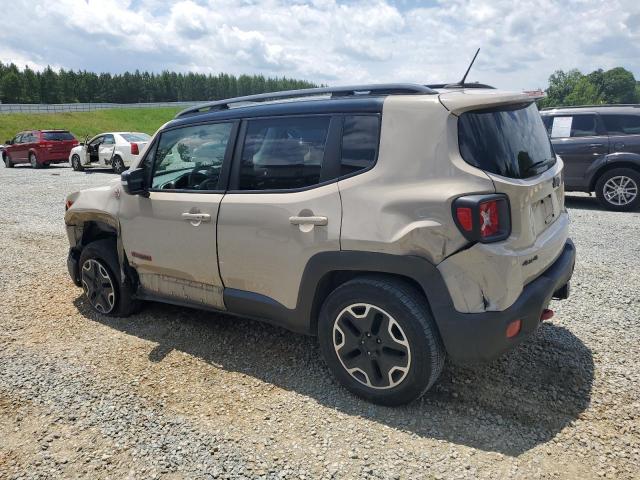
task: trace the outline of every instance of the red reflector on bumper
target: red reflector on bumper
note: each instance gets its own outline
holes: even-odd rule
[[[508,338],[512,338],[514,337],[520,332],[522,324],[522,321],[518,319],[509,323],[506,329],[506,337]]]
[[[551,319],[554,315],[554,311],[550,309],[544,309],[541,315],[540,320],[543,321]]]

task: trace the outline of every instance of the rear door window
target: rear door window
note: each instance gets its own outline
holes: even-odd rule
[[[489,109],[466,112],[459,116],[458,131],[459,147],[462,158],[471,165],[488,172],[511,178],[526,178],[537,175],[551,168],[556,162],[555,155],[537,107],[533,102]]]
[[[340,176],[346,176],[371,167],[376,162],[379,140],[379,117],[375,115],[352,115],[344,117],[341,156]]]
[[[545,118],[553,118],[547,125],[547,130],[552,138],[570,138],[593,136],[599,135],[598,120],[596,114],[582,114],[578,115],[564,115]]]
[[[238,189],[243,190],[287,190],[308,187],[320,183],[321,173],[331,116],[309,116],[307,117],[292,117],[249,120],[241,157]]]
[[[601,115],[608,134],[613,135],[640,135],[640,115]]]

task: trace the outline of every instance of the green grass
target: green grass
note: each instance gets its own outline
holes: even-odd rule
[[[85,112],[51,113],[25,114],[20,113],[12,114],[0,114],[0,143],[12,138],[19,132],[25,130],[58,129],[70,130],[81,142],[86,136],[92,136],[102,132],[115,131],[137,131],[152,134],[162,125],[173,118],[180,109],[172,108],[150,108],[136,109],[114,109]]]

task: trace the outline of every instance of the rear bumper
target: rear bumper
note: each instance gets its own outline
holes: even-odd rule
[[[565,244],[562,252],[555,262],[537,278],[525,286],[520,296],[510,307],[502,311],[475,313],[459,313],[451,306],[442,305],[433,310],[448,354],[453,361],[464,363],[491,360],[511,349],[531,335],[539,325],[542,312],[548,305],[554,294],[562,289],[569,281],[572,275],[575,263],[576,249],[570,238]],[[518,319],[522,321],[521,331],[514,338],[507,338],[505,333],[508,323]]]

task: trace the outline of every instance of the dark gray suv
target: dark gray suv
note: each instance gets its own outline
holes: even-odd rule
[[[541,110],[543,121],[551,138],[555,151],[565,163],[565,190],[572,191],[595,192],[602,205],[609,209],[619,211],[630,211],[640,206],[640,105],[603,105],[599,106],[567,107]]]

